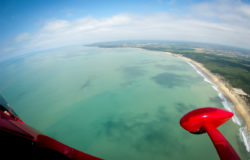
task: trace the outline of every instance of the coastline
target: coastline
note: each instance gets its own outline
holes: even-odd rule
[[[206,76],[217,86],[220,92],[229,99],[233,103],[235,110],[243,117],[246,126],[245,129],[248,133],[250,135],[250,108],[248,108],[248,105],[243,98],[241,98],[237,92],[234,92],[230,91],[223,80],[218,76],[212,73],[200,63],[184,56],[179,54],[175,54],[170,52],[162,51],[160,51],[161,54],[165,54],[177,57],[182,59],[190,63],[196,67]],[[138,49],[146,50],[148,49],[140,48]],[[250,144],[249,146],[249,153],[250,151]],[[243,127],[240,125],[239,125],[239,126]],[[246,139],[250,139],[250,137],[249,138]],[[238,89],[240,88],[235,88]]]
[[[190,63],[195,66],[209,78],[213,83],[217,85],[218,89],[228,98],[230,99],[233,104],[235,108],[238,112],[244,119],[247,127],[248,132],[250,132],[250,114],[247,103],[238,95],[235,93],[234,93],[228,89],[228,88],[221,78],[217,76],[212,73],[201,64],[189,58],[185,57],[181,55],[168,52],[162,52],[165,54],[171,55],[182,59]]]

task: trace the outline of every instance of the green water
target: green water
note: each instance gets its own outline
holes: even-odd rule
[[[111,49],[87,48],[78,46],[47,51],[27,55],[0,63],[0,92],[24,121],[28,124],[48,135],[66,144],[93,155],[109,160],[163,160],[170,159],[174,160],[187,159],[219,159],[213,146],[207,135],[192,135],[179,126],[179,120],[186,112],[199,107],[213,106],[223,108],[216,91],[197,74],[194,69],[184,61],[175,57],[155,52],[138,49]],[[243,159],[249,158],[244,146],[239,137],[238,128],[231,120],[220,128],[220,129]]]

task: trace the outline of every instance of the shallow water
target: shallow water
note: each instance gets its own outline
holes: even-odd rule
[[[199,75],[191,66],[181,59],[156,52],[130,48],[122,49],[118,48],[114,49],[89,48],[76,46],[78,47],[63,48],[26,55],[1,63],[0,68],[0,91],[14,109],[25,122],[48,135],[73,147],[108,160],[127,159],[135,160],[192,159],[219,159],[214,148],[207,135],[192,135],[179,126],[179,120],[186,112],[199,107],[213,106],[223,108],[221,101],[216,90]],[[250,158],[244,146],[239,137],[239,127],[231,121],[219,128],[244,160]]]

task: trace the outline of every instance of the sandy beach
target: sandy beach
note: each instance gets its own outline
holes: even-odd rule
[[[250,132],[250,110],[247,104],[240,96],[229,89],[228,84],[227,86],[220,77],[213,74],[201,64],[189,58],[185,57],[181,55],[175,54],[168,52],[163,52],[166,54],[178,57],[183,59],[194,65],[208,77],[211,81],[217,85],[219,90],[227,97],[231,100],[234,105],[235,108],[238,112],[244,119],[245,120],[248,131]],[[231,86],[230,88],[232,88]]]

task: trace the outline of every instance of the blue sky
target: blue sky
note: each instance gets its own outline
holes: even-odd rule
[[[185,12],[186,6],[194,3],[201,2],[201,0],[193,1],[174,1],[152,0],[123,0],[125,1],[113,0],[108,1],[104,0],[63,0],[0,0],[0,20],[1,40],[8,40],[12,38],[17,34],[23,32],[31,32],[39,28],[45,22],[49,19],[64,19],[69,20],[86,16],[91,15],[99,18],[112,16],[113,15],[123,13],[129,13],[146,14],[164,12],[176,10],[176,12]]]
[[[241,47],[244,48],[250,48],[250,40],[248,40],[250,35],[250,6],[249,1],[233,0],[216,0],[212,1],[192,0],[185,0],[181,1],[173,0],[123,0],[125,1],[111,0],[23,0],[0,0],[0,56],[14,53],[16,54],[51,48],[60,47],[64,45],[70,45],[79,43],[89,43],[108,40],[141,39],[179,40],[216,43]]]

